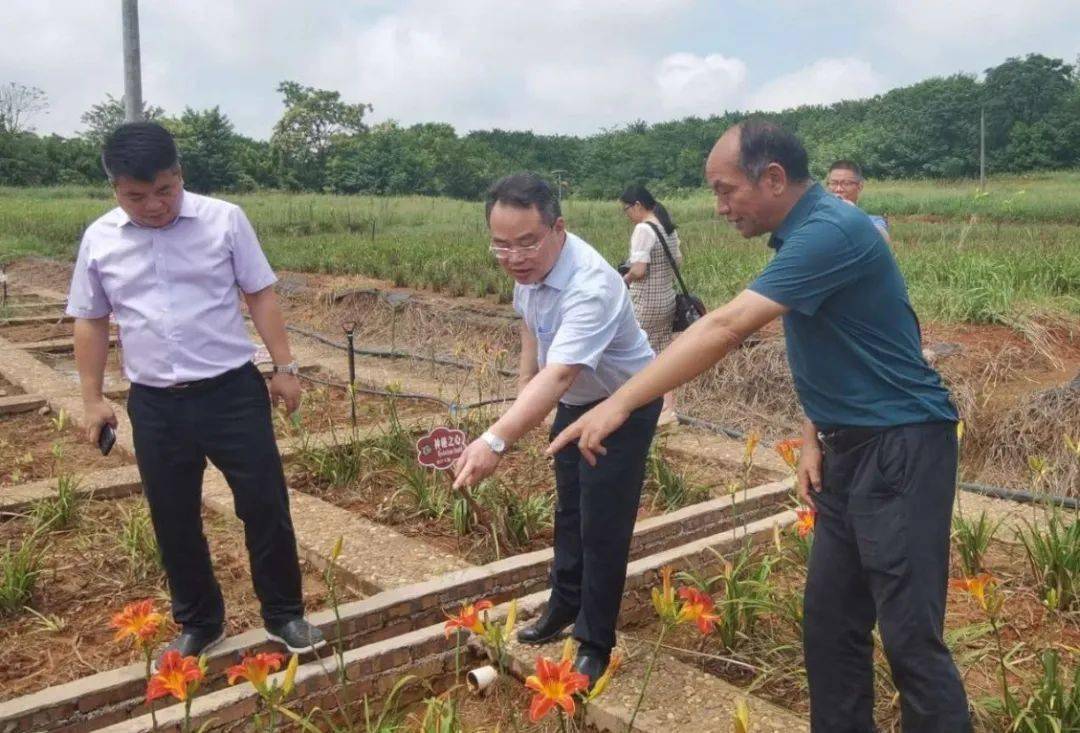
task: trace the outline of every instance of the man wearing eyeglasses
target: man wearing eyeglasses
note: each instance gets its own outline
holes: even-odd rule
[[[590,245],[566,230],[559,203],[549,185],[533,173],[521,173],[499,180],[488,193],[486,212],[494,258],[515,281],[514,307],[522,317],[519,393],[511,408],[465,451],[455,465],[455,488],[472,486],[493,473],[506,450],[556,408],[552,437],[579,418],[654,359],[645,332],[638,326],[623,279]],[[557,496],[551,597],[540,621],[517,634],[522,643],[541,644],[558,637],[572,624],[580,646],[574,667],[594,682],[606,669],[615,639],[615,627],[623,591],[629,548],[641,492],[647,456],[663,401],[656,398],[631,413],[625,425],[609,437],[607,454],[593,465],[584,461],[576,445],[568,446],[554,457]]]
[[[840,159],[834,162],[830,167],[826,180],[826,186],[829,191],[841,199],[853,205],[858,206],[858,201],[863,189],[865,181],[860,166],[853,161]],[[883,216],[867,214],[887,243],[891,241],[888,222]]]

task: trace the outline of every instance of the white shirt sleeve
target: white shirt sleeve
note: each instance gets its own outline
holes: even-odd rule
[[[630,244],[630,252],[629,263],[650,263],[651,259],[651,251],[653,247],[657,242],[656,236],[652,229],[645,223],[640,223],[635,226],[632,234]]]
[[[245,293],[250,294],[258,292],[275,283],[277,279],[258,241],[255,231],[243,211],[237,206],[231,214],[232,254],[233,267],[237,283]]]
[[[66,314],[75,318],[88,319],[103,318],[113,311],[102,286],[98,272],[90,254],[92,233],[88,231],[83,237],[74,269],[70,286]]]

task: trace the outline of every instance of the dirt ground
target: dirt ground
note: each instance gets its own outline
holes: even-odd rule
[[[6,397],[24,394],[24,390],[20,387],[13,384],[0,375],[0,397]]]
[[[139,661],[126,644],[115,644],[108,620],[127,603],[153,597],[162,611],[168,612],[168,596],[163,572],[154,569],[144,578],[137,577],[118,536],[127,516],[145,506],[142,498],[138,496],[106,501],[92,501],[82,505],[80,524],[72,530],[50,533],[44,541],[43,566],[28,610],[3,618],[0,624],[0,701],[93,673]],[[216,576],[225,596],[229,636],[261,626],[258,602],[252,589],[247,555],[239,522],[206,512],[204,518],[204,530],[211,548]],[[320,574],[303,561],[305,606],[310,612],[325,607],[328,593]],[[0,547],[23,540],[31,530],[28,519],[13,519],[0,523]],[[338,590],[343,601],[357,597],[344,587]],[[170,624],[167,639],[177,631]]]
[[[104,458],[97,449],[85,441],[81,431],[68,422],[61,431],[57,428],[61,418],[57,412],[44,416],[35,411],[0,417],[0,487],[53,477],[61,473],[81,474],[103,469],[117,467],[131,462],[117,451]],[[59,458],[54,454],[54,446],[59,446],[61,450]]]
[[[0,337],[15,343],[26,343],[73,337],[73,323],[38,323],[10,326],[0,326]]]

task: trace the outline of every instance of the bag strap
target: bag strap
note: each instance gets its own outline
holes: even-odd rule
[[[675,260],[661,231],[657,225],[652,222],[645,222],[653,230],[657,237],[672,268],[679,285],[685,295],[689,296],[690,293],[682,277]]]

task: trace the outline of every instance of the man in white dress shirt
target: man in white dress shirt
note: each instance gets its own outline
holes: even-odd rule
[[[298,407],[300,388],[281,313],[273,288],[276,278],[243,211],[233,204],[185,191],[175,141],[165,129],[154,123],[123,124],[105,140],[102,160],[119,206],[92,223],[84,234],[71,283],[67,313],[75,318],[75,352],[86,413],[88,439],[95,443],[104,425],[116,426],[115,414],[101,395],[111,315],[115,316],[124,345],[124,370],[132,385],[127,405],[140,474],[170,586],[173,617],[183,631],[168,647],[186,655],[200,655],[224,639],[225,608],[201,526],[202,477],[208,459],[223,472],[233,492],[237,514],[243,521],[253,580],[268,636],[295,652],[325,645],[321,632],[304,620],[301,577],[282,466],[271,425],[271,398],[283,400],[290,412]],[[275,363],[269,390],[252,362],[254,350],[240,310],[240,293]]]
[[[551,186],[533,173],[511,175],[497,182],[489,192],[486,209],[494,258],[515,281],[514,306],[523,319],[519,393],[513,405],[483,436],[470,444],[455,466],[456,487],[473,485],[493,473],[505,451],[556,408],[553,436],[611,394],[653,360],[653,352],[636,319],[623,279],[591,246],[567,230]],[[663,401],[657,398],[637,409],[607,443],[607,454],[593,465],[586,463],[575,445],[568,446],[554,457],[557,498],[551,597],[541,620],[517,634],[522,643],[541,644],[556,637],[572,624],[580,645],[574,667],[595,682],[609,662],[624,585],[629,548],[638,508],[649,448]]]

